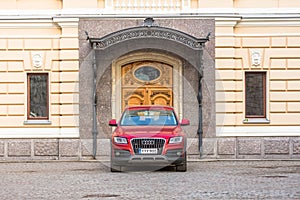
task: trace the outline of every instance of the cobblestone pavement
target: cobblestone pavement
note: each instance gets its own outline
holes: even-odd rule
[[[188,162],[188,172],[176,172],[171,168],[155,171],[151,171],[151,169],[129,169],[129,171],[121,173],[111,173],[106,162],[94,162],[64,162],[0,163],[0,174],[1,178],[0,187],[0,199],[84,199],[113,199],[194,199],[300,199],[300,161],[208,161]]]

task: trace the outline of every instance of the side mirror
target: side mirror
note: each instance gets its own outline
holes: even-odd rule
[[[180,124],[182,125],[180,126],[185,126],[190,125],[190,121],[187,119],[182,119]]]
[[[116,119],[111,119],[109,122],[109,126],[117,126],[118,125]]]

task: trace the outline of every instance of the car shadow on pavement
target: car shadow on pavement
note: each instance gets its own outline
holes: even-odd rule
[[[154,166],[131,166],[129,167],[122,167],[122,172],[129,172],[127,173],[136,172],[176,172],[175,167],[171,166],[162,167]]]

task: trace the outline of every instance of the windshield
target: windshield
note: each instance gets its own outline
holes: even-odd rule
[[[146,110],[129,110],[125,111],[121,119],[120,125],[123,126],[176,126],[177,124],[177,120],[173,111],[171,110],[148,110],[144,109]]]

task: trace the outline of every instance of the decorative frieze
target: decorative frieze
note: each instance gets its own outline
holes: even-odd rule
[[[112,8],[117,11],[161,11],[159,12],[164,11],[164,12],[169,11],[179,11],[183,9],[184,8],[190,8],[190,0],[142,0],[144,1],[138,0],[117,0],[115,1],[105,1],[106,5],[106,8]]]
[[[165,39],[180,43],[189,47],[196,50],[198,49],[201,50],[204,44],[209,38],[203,38],[199,39],[186,34],[177,30],[174,30],[169,28],[152,26],[143,26],[141,27],[136,27],[123,30],[110,34],[102,38],[89,38],[90,41],[94,49],[101,50],[116,44],[122,42],[129,40],[146,38],[157,39]]]

